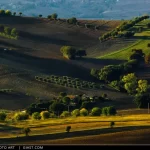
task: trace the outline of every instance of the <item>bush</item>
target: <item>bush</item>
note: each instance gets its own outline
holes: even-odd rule
[[[88,114],[88,110],[84,108],[83,107],[80,111],[80,116],[87,116]]]
[[[47,111],[42,111],[40,114],[41,118],[44,119],[48,119],[50,117],[50,113]]]
[[[4,112],[0,112],[0,121],[5,121],[5,120],[7,116],[8,115]]]
[[[103,107],[102,110],[102,114],[106,116],[107,116],[108,112],[107,114],[108,110],[107,112],[107,107]]]
[[[102,110],[102,114],[106,116],[111,115],[115,115],[116,113],[116,109],[112,106],[108,106],[110,107],[103,107]]]
[[[39,112],[35,112],[32,114],[32,118],[36,120],[40,120],[41,118],[41,116]]]
[[[29,119],[29,114],[25,112],[18,112],[20,113],[16,113],[14,116],[14,119],[18,121],[25,120]]]
[[[69,117],[70,115],[71,114],[67,111],[63,111],[61,115],[59,116],[64,117]]]
[[[101,114],[101,109],[98,107],[94,107],[91,112],[91,115],[94,116],[100,116]]]
[[[69,133],[71,128],[71,126],[67,126],[66,128],[66,132]]]
[[[80,116],[80,110],[78,109],[76,109],[72,111],[71,114],[73,116],[77,116],[75,117]]]

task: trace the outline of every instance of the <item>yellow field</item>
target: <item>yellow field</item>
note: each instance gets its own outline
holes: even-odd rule
[[[60,118],[53,118],[46,120],[39,120],[41,121],[34,120],[28,119],[30,120],[17,122],[12,123],[8,121],[4,123],[0,123],[0,141],[3,143],[35,143],[35,138],[37,142],[37,144],[42,143],[40,144],[52,143],[54,139],[54,143],[58,143],[59,141],[64,140],[63,142],[66,143],[68,140],[65,138],[71,138],[71,142],[76,137],[81,137],[81,139],[87,139],[87,137],[94,136],[99,136],[99,135],[103,136],[105,135],[106,137],[115,134],[119,136],[119,134],[126,134],[126,132],[136,132],[133,130],[136,130],[140,132],[145,130],[150,130],[150,114],[145,114],[141,115],[131,115],[117,116],[113,116],[105,117],[107,116],[93,117],[70,117],[62,119]],[[29,135],[31,135],[29,137],[25,137],[21,132],[22,127],[30,127],[31,131]],[[65,129],[67,125],[71,125],[71,131],[68,135],[65,130]],[[113,129],[111,128],[110,127],[110,121],[114,121],[115,125]],[[19,138],[15,137],[19,136]]]

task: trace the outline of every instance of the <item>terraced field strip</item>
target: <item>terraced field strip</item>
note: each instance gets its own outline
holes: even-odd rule
[[[99,59],[99,58],[102,59],[118,59],[122,60],[122,58],[118,57],[120,56],[123,57],[123,60],[127,60],[128,58],[128,56],[130,56],[129,50],[133,49],[138,46],[138,45],[142,43],[143,45],[143,40],[138,40],[138,41],[128,47],[122,49],[118,51],[113,52],[102,56],[96,58]],[[127,54],[124,55],[119,53],[124,52]],[[138,48],[140,48],[139,46]],[[119,55],[116,55],[117,54]]]

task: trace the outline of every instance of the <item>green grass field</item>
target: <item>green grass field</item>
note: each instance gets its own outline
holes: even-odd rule
[[[149,21],[150,23],[150,20],[147,20],[143,21],[136,25],[135,28],[138,27],[143,27],[143,31],[140,33],[136,33],[134,37],[139,40],[137,41],[128,47],[122,49],[114,52],[113,53],[109,53],[100,57],[96,57],[99,59],[99,58],[102,59],[113,59],[124,60],[128,60],[128,59],[132,52],[131,50],[134,49],[142,49],[145,54],[148,54],[150,52],[150,48],[148,47],[147,46],[148,43],[150,43],[150,29],[147,28],[146,25]]]

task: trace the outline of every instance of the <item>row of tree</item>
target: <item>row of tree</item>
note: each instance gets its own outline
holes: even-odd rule
[[[13,12],[13,13],[9,10],[0,10],[0,16],[16,16],[17,13],[16,12]],[[22,13],[22,12],[20,12],[18,13],[21,17]]]
[[[16,28],[12,28],[2,25],[0,25],[0,31],[1,33],[5,33],[6,35],[10,35],[14,37],[18,36],[18,32],[17,32]]]
[[[135,33],[132,31],[125,31],[132,27],[136,24],[140,22],[145,19],[148,19],[149,17],[149,15],[143,15],[145,16],[137,17],[129,21],[124,22],[113,30],[107,33],[106,33],[100,37],[99,38],[100,41],[102,42],[109,39],[116,37],[128,37],[126,38],[132,37]]]
[[[71,46],[65,46],[61,47],[60,51],[63,55],[65,58],[70,59],[75,59],[77,57],[82,57],[87,55],[85,50],[78,50],[75,48]]]

